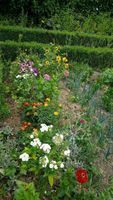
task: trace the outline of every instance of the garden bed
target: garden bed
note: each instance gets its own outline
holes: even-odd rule
[[[0,122],[0,143],[1,147],[0,152],[0,177],[1,181],[0,186],[0,191],[1,199],[5,200],[9,199],[20,200],[69,200],[91,200],[106,200],[113,197],[112,180],[113,173],[112,172],[112,129],[113,111],[111,98],[106,93],[106,87],[111,95],[112,79],[112,69],[106,69],[103,71],[96,72],[87,65],[83,65],[76,63],[69,63],[66,54],[61,53],[59,47],[52,45],[50,49],[47,45],[43,51],[41,57],[36,54],[28,53],[21,51],[15,61],[9,63],[9,87],[4,89],[4,96],[11,96],[7,99],[10,109],[10,113],[9,117]],[[106,104],[106,94],[109,99]],[[3,97],[2,105],[6,99]],[[2,84],[6,83],[2,79]]]

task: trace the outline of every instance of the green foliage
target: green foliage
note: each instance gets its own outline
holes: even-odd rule
[[[113,69],[111,68],[112,69],[106,68],[108,69],[104,70],[101,76],[100,81],[103,83],[101,84],[105,84],[108,85],[113,86]]]
[[[104,94],[102,99],[103,101],[104,107],[107,111],[112,112],[113,110],[113,88],[111,87],[110,86]]]
[[[28,183],[20,181],[16,181],[17,187],[15,191],[14,199],[17,200],[39,200],[39,195],[36,191],[33,183]]]
[[[62,2],[59,0],[52,0],[54,1],[49,0],[45,1],[45,0],[41,2],[36,0],[31,0],[29,3],[29,0],[25,1],[26,0],[21,1],[21,0],[18,1],[18,5],[16,0],[10,0],[8,1],[1,1],[1,5],[0,10],[1,15],[7,17],[7,19],[10,15],[10,17],[15,19],[16,23],[19,23],[23,25],[37,24],[41,24],[43,19],[47,18],[47,19],[52,17],[55,14],[59,14],[59,10],[72,9],[74,13],[78,13],[77,14],[81,13],[85,16],[91,15],[91,13],[95,13],[98,14],[102,12],[107,12],[112,13],[113,9],[112,8],[113,4],[112,0],[109,0],[109,2],[104,1],[100,0],[94,0],[92,3],[92,0],[83,0],[85,1],[79,0],[71,0],[69,1],[65,0]],[[7,12],[6,7],[6,2],[7,4],[8,9],[9,8]],[[71,17],[67,16],[68,20],[70,20],[70,18]],[[66,18],[66,13],[64,18],[65,20]],[[69,24],[70,25],[68,22],[67,25]],[[18,14],[18,19],[17,17]]]
[[[6,88],[3,84],[4,83],[0,83],[0,119],[3,119],[9,115],[10,111],[10,109],[5,100],[5,96]]]
[[[15,172],[16,172],[17,162],[15,160],[15,156],[17,145],[16,140],[11,138],[13,135],[12,130],[10,128],[6,127],[6,128],[0,130],[0,148],[1,146],[0,151],[0,161],[1,159],[0,166],[1,174],[5,176],[14,176]]]
[[[113,181],[111,181],[111,186],[110,186],[107,188],[100,194],[99,199],[100,200],[108,200],[106,199],[112,200],[113,198]]]

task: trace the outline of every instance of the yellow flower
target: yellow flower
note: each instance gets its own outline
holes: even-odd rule
[[[65,65],[65,69],[68,69],[69,68],[69,64],[67,62]]]
[[[45,100],[49,102],[50,102],[50,98],[46,98]]]
[[[34,128],[33,130],[33,134],[34,136],[38,136],[38,129]]]
[[[62,106],[62,104],[59,104],[60,109]]]
[[[54,114],[54,116],[58,116],[59,114],[60,113],[55,111]]]
[[[44,106],[47,107],[48,106],[48,102],[44,102]]]
[[[45,61],[45,65],[48,66],[49,65],[49,61]]]
[[[63,62],[68,62],[68,59],[65,57],[62,58]]]
[[[57,56],[56,59],[56,60],[58,63],[61,62],[61,56]]]

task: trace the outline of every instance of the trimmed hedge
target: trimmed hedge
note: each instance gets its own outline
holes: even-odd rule
[[[10,40],[19,41],[20,36],[21,37],[21,41],[29,42],[34,41],[39,43],[43,43],[47,44],[52,42],[53,43],[61,45],[76,45],[85,46],[90,47],[88,46],[101,47],[107,47],[105,46],[112,48],[113,46],[113,36],[102,36],[90,34],[82,33],[61,31],[57,31],[42,29],[27,28],[10,26],[0,26],[0,41]]]
[[[83,63],[86,63],[93,67],[113,67],[113,50],[109,48],[99,48],[78,46],[70,46],[66,45],[61,47],[61,52],[67,54],[69,59],[75,61]],[[35,52],[36,53],[37,51],[40,55],[44,53],[44,48],[46,48],[50,47],[50,45],[33,42],[29,43],[30,42],[22,42],[8,41],[4,41],[6,42],[1,41],[0,44],[0,49],[2,52],[4,58],[6,59],[10,59],[14,60],[17,55],[19,50],[21,49],[23,50]]]

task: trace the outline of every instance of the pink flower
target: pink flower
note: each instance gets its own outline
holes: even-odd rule
[[[67,70],[64,71],[64,76],[67,77],[69,76],[69,71]]]
[[[80,119],[80,123],[82,124],[86,123],[86,120],[84,119]]]
[[[44,77],[44,79],[48,81],[52,79],[51,78],[48,74],[45,74]]]

